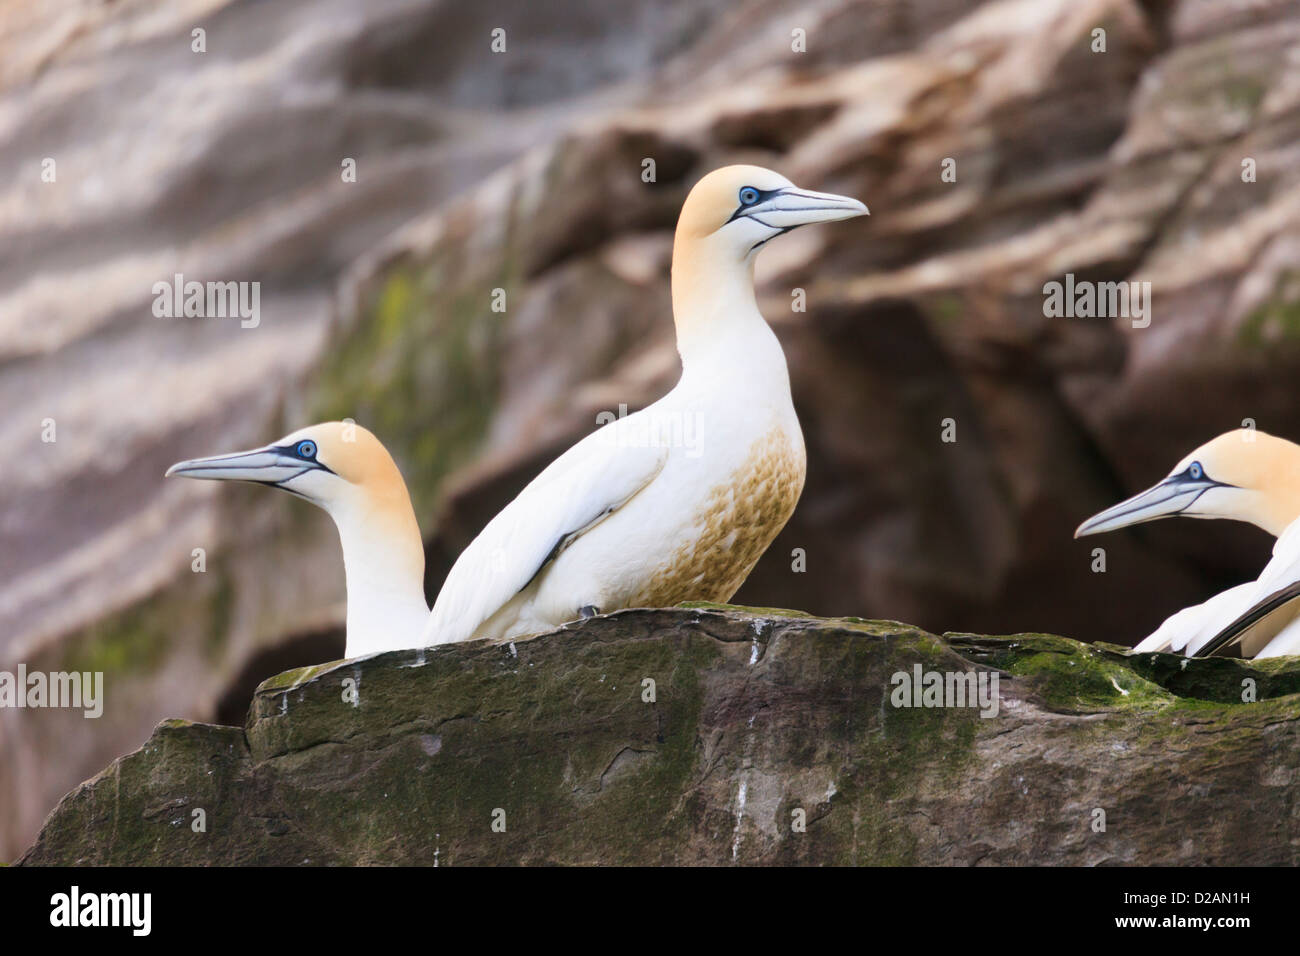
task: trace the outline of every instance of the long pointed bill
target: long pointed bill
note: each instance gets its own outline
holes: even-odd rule
[[[165,477],[178,476],[202,479],[229,480],[238,480],[276,484],[295,477],[313,468],[313,464],[272,446],[237,453],[183,461],[173,465],[165,472]]]
[[[1208,480],[1195,480],[1182,475],[1168,478],[1151,488],[1093,516],[1078,527],[1074,534],[1075,538],[1116,529],[1185,512],[1204,492],[1219,483]]]
[[[853,198],[827,193],[820,193],[794,187],[781,190],[764,201],[748,209],[745,214],[770,227],[785,230],[808,224],[843,220],[869,214],[868,208],[861,202]]]

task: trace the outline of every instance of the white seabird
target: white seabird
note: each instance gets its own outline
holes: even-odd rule
[[[1209,656],[1237,646],[1244,657],[1263,658],[1300,653],[1300,445],[1251,429],[1238,429],[1219,436],[1186,456],[1161,483],[1088,519],[1075,531],[1075,538],[1174,515],[1202,518],[1226,518],[1250,522],[1276,537],[1272,558],[1257,580],[1225,590],[1204,603],[1179,610],[1133,649],[1137,652],[1165,651],[1193,656]]]
[[[352,658],[383,651],[418,646],[419,636],[430,614],[423,583],[425,559],[422,539],[407,489],[397,466],[380,441],[369,430],[349,422],[328,422],[301,429],[267,446],[243,452],[184,461],[171,466],[165,476],[248,481],[278,487],[321,507],[333,518],[342,544],[347,592],[345,656]]]
[[[386,451],[364,430],[368,475],[383,473],[381,506],[366,487],[340,491],[338,481],[354,483],[346,459],[353,452],[336,439],[341,423],[313,426],[261,450],[177,464],[167,474],[260,481],[287,489],[327,509],[339,527],[348,579],[348,656],[485,637],[506,638],[544,631],[582,617],[635,606],[671,606],[686,600],[728,601],[793,512],[805,479],[805,448],[791,396],[784,353],[758,309],[753,284],[754,259],[768,241],[801,225],[841,220],[869,213],[856,199],[800,189],[773,171],[753,166],[729,166],[710,173],[692,188],[677,223],[672,262],[672,302],[683,372],[677,386],[653,405],[597,429],[554,461],[485,527],[453,565],[430,614],[414,584],[423,574],[423,558],[412,551],[419,538],[404,486]],[[393,534],[402,539],[389,555],[384,542]]]

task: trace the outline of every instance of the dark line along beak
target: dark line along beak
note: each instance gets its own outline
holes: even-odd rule
[[[843,220],[869,214],[868,208],[861,202],[853,198],[834,194],[813,192],[792,187],[787,187],[764,193],[758,202],[738,209],[732,216],[732,220],[745,216],[771,228],[786,231],[802,225]]]
[[[1117,529],[1186,512],[1204,492],[1214,487],[1232,487],[1208,478],[1192,479],[1184,473],[1170,477],[1151,488],[1093,516],[1079,526],[1074,533],[1075,538]]]
[[[311,470],[325,470],[324,466],[314,461],[306,460],[276,446],[267,446],[262,448],[232,454],[208,457],[184,461],[172,465],[165,473],[165,477],[177,476],[213,480],[238,480],[278,485]]]

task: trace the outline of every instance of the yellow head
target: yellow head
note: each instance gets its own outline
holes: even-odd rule
[[[269,445],[243,452],[185,461],[172,466],[165,474],[208,479],[249,481],[280,488],[317,505],[331,515],[341,538],[347,583],[347,657],[418,645],[428,613],[423,587],[424,556],[422,541],[404,481],[390,454],[371,432],[352,423],[329,422],[298,430]]]
[[[1238,429],[1220,435],[1187,455],[1161,483],[1090,518],[1075,531],[1075,538],[1174,515],[1204,518],[1226,518],[1250,522],[1276,536],[1300,515],[1300,446],[1254,429]]]
[[[783,176],[765,168],[749,165],[732,165],[709,172],[694,186],[683,205],[675,236],[675,247],[706,243],[716,248],[727,250],[736,262],[744,261],[771,239],[801,225],[840,220],[868,214],[867,206],[852,198],[800,189]]]
[[[328,509],[360,489],[381,499],[400,494],[401,499],[407,499],[406,488],[395,463],[383,445],[368,429],[351,423],[329,422],[300,429],[267,446],[247,451],[180,462],[168,469],[166,475],[206,479],[250,481],[280,488]]]
[[[707,339],[721,315],[736,314],[737,306],[748,305],[748,311],[757,314],[753,284],[753,263],[760,249],[770,240],[804,224],[834,221],[867,214],[867,207],[855,199],[801,189],[779,174],[757,166],[733,165],[711,171],[694,186],[684,203],[675,234],[672,265],[672,296],[679,351],[685,356],[702,337]]]

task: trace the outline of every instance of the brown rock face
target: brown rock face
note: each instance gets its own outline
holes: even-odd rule
[[[1239,662],[1125,654],[1054,637],[934,636],[904,624],[713,607],[617,613],[514,644],[478,642],[389,654],[282,674],[259,687],[244,728],[165,721],[141,749],[122,758],[63,799],[22,861],[31,864],[406,864],[797,864],[1292,864],[1300,863],[1300,824],[1290,809],[1300,753],[1300,661],[1254,669]],[[1259,700],[1241,702],[1244,677],[1255,679]],[[933,673],[951,693],[923,696]]]
[[[1079,520],[1159,477],[1190,448],[1248,418],[1267,431],[1298,439],[1299,222],[1300,14],[1287,2],[1085,0],[666,3],[451,4],[193,0],[164,10],[131,0],[106,6],[11,4],[0,10],[0,166],[16,171],[0,192],[0,667],[104,669],[110,705],[97,723],[54,712],[0,711],[0,859],[25,847],[58,794],[137,742],[164,716],[209,720],[289,645],[309,663],[331,656],[343,591],[336,537],[325,516],[267,490],[160,481],[171,461],[263,442],[314,419],[353,416],[388,442],[409,480],[429,545],[430,596],[456,553],[515,491],[605,412],[652,402],[676,380],[667,280],[672,226],[685,191],[705,170],[734,160],[764,163],[809,186],[860,196],[872,217],[784,236],[759,258],[760,298],[786,349],[810,462],[802,502],[737,599],[831,614],[890,615],[935,630],[1043,630],[1131,644],[1172,611],[1255,574],[1270,544],[1252,528],[1174,521],[1075,543]],[[261,324],[153,317],[151,287],[179,272],[194,280],[261,281]],[[1045,316],[1045,283],[1076,280],[1150,282],[1150,321]],[[508,53],[489,53],[488,32],[506,26]],[[206,28],[207,53],[191,50],[194,25]],[[357,160],[357,182],[341,181],[343,159]],[[793,28],[805,31],[806,53],[791,50]],[[41,181],[44,159],[56,160],[56,182]]]

